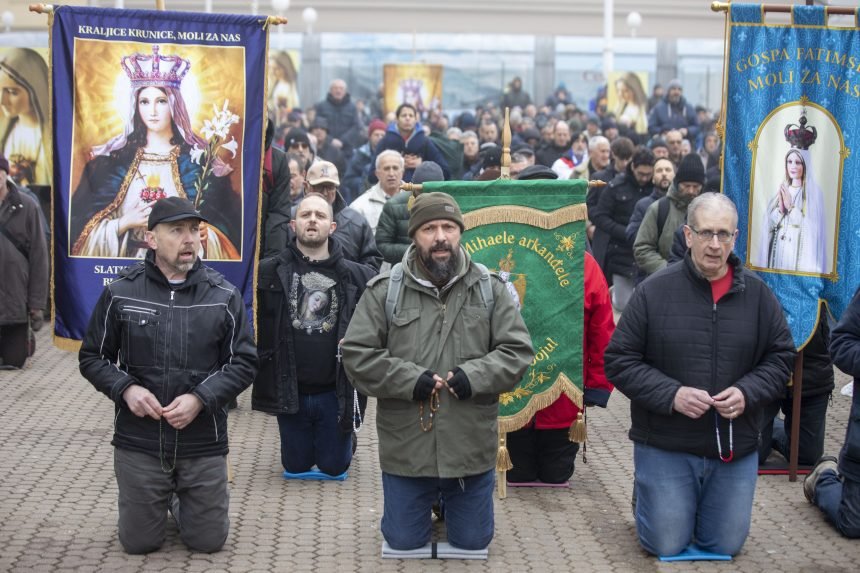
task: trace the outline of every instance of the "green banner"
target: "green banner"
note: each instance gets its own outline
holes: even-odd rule
[[[563,393],[582,408],[583,287],[587,182],[579,180],[536,180],[532,181],[496,180],[488,182],[436,182],[423,184],[423,192],[441,191],[454,196],[463,211],[466,230],[461,240],[462,245],[474,260],[482,263],[502,277],[519,298],[522,315],[531,334],[536,356],[524,377],[513,391],[500,395],[500,432],[514,431],[524,426],[536,412],[550,405]]]

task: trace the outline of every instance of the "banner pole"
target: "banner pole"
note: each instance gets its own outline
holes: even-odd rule
[[[772,12],[775,13],[791,13],[792,5],[763,4],[761,7],[764,13]],[[826,6],[826,12],[829,16],[831,14],[838,15],[855,15],[855,9],[851,7],[839,6]],[[727,12],[730,7],[730,3],[716,1],[711,3],[711,10],[714,12]],[[805,5],[811,5],[808,0]]]
[[[160,11],[164,11],[166,10],[165,1],[166,0],[156,0],[156,10]]]
[[[502,152],[500,174],[500,179],[509,180],[510,178],[511,148],[510,108],[505,107],[504,114],[504,123],[502,129]]]

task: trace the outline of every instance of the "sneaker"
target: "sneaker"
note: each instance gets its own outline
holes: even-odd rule
[[[811,471],[804,480],[803,485],[803,490],[806,498],[810,503],[814,503],[814,495],[817,482],[823,472],[828,470],[838,473],[838,462],[836,457],[832,456],[823,456],[818,461]]]

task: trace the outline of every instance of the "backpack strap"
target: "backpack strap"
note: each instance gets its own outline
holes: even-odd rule
[[[403,280],[403,273],[402,262],[397,262],[390,270],[388,286],[385,302],[385,311],[387,323],[390,325],[392,319],[399,299]]]
[[[665,196],[658,200],[657,229],[657,236],[658,240],[662,233],[669,214],[670,206],[670,199]]]
[[[391,268],[390,272],[388,285],[385,302],[385,311],[387,323],[390,324],[396,310],[397,303],[399,300],[403,278],[403,272],[402,263],[397,263]],[[490,317],[493,315],[495,302],[492,286],[490,273],[487,267],[481,263],[473,262],[481,272],[481,276],[479,282],[479,286],[482,299]]]
[[[494,306],[495,302],[492,287],[490,273],[487,267],[481,263],[474,262],[481,272],[480,282],[479,283],[481,296],[488,311],[489,316],[492,317],[494,310]]]

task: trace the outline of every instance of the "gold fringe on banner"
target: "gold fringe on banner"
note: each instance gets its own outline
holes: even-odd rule
[[[585,220],[587,215],[587,208],[584,203],[564,207],[551,212],[546,212],[533,208],[518,206],[503,206],[483,208],[468,212],[463,217],[466,230],[485,225],[501,223],[517,223],[543,229],[553,229],[572,222]]]
[[[578,412],[575,422],[571,425],[569,433],[569,438],[570,442],[583,443],[587,440],[587,431],[584,414],[584,408]]]
[[[583,394],[564,373],[560,373],[550,389],[531,399],[526,407],[515,415],[499,418],[499,432],[504,433],[516,431],[526,425],[537,412],[549,406],[557,400],[564,393],[578,408],[583,409]]]
[[[53,343],[55,347],[59,349],[64,351],[75,352],[79,352],[82,344],[82,341],[64,337],[53,335]]]

